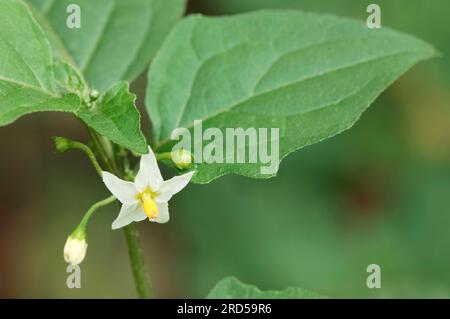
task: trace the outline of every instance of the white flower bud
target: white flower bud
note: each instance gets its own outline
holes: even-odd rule
[[[176,166],[180,169],[188,169],[192,167],[193,158],[191,153],[188,151],[184,149],[178,149],[180,150],[172,151],[171,154],[172,160]]]
[[[64,249],[64,258],[66,262],[73,265],[77,265],[81,263],[85,257],[87,249],[88,244],[84,238],[75,238],[71,236],[69,236],[66,242]]]

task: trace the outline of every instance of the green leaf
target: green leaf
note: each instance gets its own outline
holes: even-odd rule
[[[193,16],[183,20],[174,28],[163,45],[150,69],[146,103],[154,127],[155,147],[161,151],[171,148],[170,134],[175,128],[184,127],[193,132],[193,120],[203,120],[203,130],[217,126],[224,134],[225,128],[279,128],[280,140],[280,159],[291,152],[337,134],[351,127],[379,94],[417,62],[435,56],[435,50],[428,44],[413,37],[385,28],[374,30],[368,29],[364,23],[327,15],[305,13],[298,11],[273,11],[269,10],[227,17],[213,17]],[[212,164],[200,163],[193,181],[204,183],[230,172],[252,177],[271,177],[260,172],[261,164]]]
[[[77,94],[83,93],[87,91],[88,89],[85,84],[83,78],[74,67],[62,60],[56,59],[54,63],[54,67],[55,81],[58,92],[65,93],[69,92]]]
[[[147,66],[171,28],[183,13],[185,5],[185,0],[94,0],[80,0],[76,1],[68,0],[29,0],[47,19],[49,23],[41,22],[46,30],[54,48],[58,53],[58,57],[65,57],[68,62],[77,66],[84,75],[88,83],[102,92],[120,80],[132,80],[140,74]],[[67,10],[68,5],[74,3],[79,4],[81,11],[81,29],[71,29],[67,27],[66,22],[70,14]]]
[[[245,284],[233,277],[229,277],[219,281],[206,298],[212,299],[314,299],[325,298],[319,294],[300,288],[288,288],[282,291],[262,291],[254,286]]]
[[[140,129],[140,114],[136,108],[135,104],[136,96],[129,92],[129,84],[126,82],[119,82],[108,90],[101,98],[90,107],[84,107],[80,108],[77,114],[85,123],[109,139],[113,142],[130,150],[143,154],[148,152],[146,140]]]
[[[75,95],[60,96],[55,89],[51,50],[47,40],[43,32],[32,16],[28,9],[21,1],[13,0],[1,0],[0,5],[0,55],[1,59],[0,68],[0,126],[11,123],[23,115],[40,111],[74,111],[80,106],[79,98]]]

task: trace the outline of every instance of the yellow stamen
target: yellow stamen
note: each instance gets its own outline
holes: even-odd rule
[[[143,208],[145,213],[149,218],[149,219],[153,219],[157,217],[158,215],[158,208],[156,203],[154,199],[157,195],[157,193],[155,193],[150,189],[146,189],[145,191],[137,195],[137,198],[140,202]]]

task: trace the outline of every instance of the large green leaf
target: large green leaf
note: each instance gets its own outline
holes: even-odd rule
[[[169,149],[173,143],[170,139],[171,132],[178,127],[185,127],[193,131],[193,120],[203,120],[203,129],[217,126],[223,133],[226,128],[280,128],[280,159],[293,151],[337,134],[351,127],[374,99],[396,79],[419,61],[435,56],[435,50],[426,43],[413,37],[385,28],[374,30],[368,29],[362,22],[325,15],[304,13],[299,11],[262,11],[227,17],[213,17],[193,16],[182,21],[175,27],[163,45],[150,69],[146,104],[153,123],[156,148],[160,150]],[[261,173],[261,164],[212,164],[200,163],[193,181],[206,182],[224,174],[233,173],[254,177],[270,177]]]
[[[83,80],[77,71],[68,64],[58,60],[54,62],[47,38],[26,7],[21,1],[11,0],[0,1],[0,55],[2,59],[0,66],[0,125],[9,124],[21,116],[30,113],[40,111],[65,111],[74,113],[88,125],[114,142],[122,146],[139,153],[147,153],[147,148],[145,139],[140,130],[140,115],[135,106],[135,95],[130,93],[128,89],[128,83],[117,83],[96,102],[81,103],[78,95],[86,95]]]
[[[81,107],[77,114],[84,122],[101,134],[107,137],[113,142],[136,152],[143,154],[148,152],[146,140],[140,129],[140,114],[136,108],[135,104],[136,96],[129,92],[129,86],[127,82],[119,82],[111,88],[101,97],[99,101],[93,104],[90,108],[86,107]]]
[[[212,299],[314,299],[325,298],[316,293],[299,288],[288,288],[282,291],[260,291],[257,287],[245,284],[233,277],[229,277],[220,281],[212,290],[208,295],[207,298]]]
[[[11,123],[25,114],[41,111],[75,111],[79,106],[79,98],[75,95],[60,96],[55,89],[51,50],[45,35],[30,13],[26,6],[20,1],[14,0],[1,0],[0,5],[0,55],[1,59],[0,66],[0,125],[5,125]]]
[[[380,6],[382,10],[382,24],[399,30],[403,30],[427,40],[439,49],[445,58],[450,55],[450,28],[448,28],[448,18],[441,12],[450,12],[450,1],[440,0],[428,0],[425,5],[423,0],[379,0],[375,3]],[[325,12],[340,15],[344,15],[364,20],[370,15],[366,10],[367,7],[370,2],[350,0],[319,0],[244,0],[214,0],[214,4],[210,6],[211,12],[215,15],[227,15],[250,11],[260,10],[265,8],[280,9],[296,9],[315,12]],[[450,59],[442,58],[426,66],[429,69],[433,68],[432,72],[436,72],[441,75],[445,79],[450,80]],[[417,23],[427,17],[426,23]]]
[[[56,50],[61,55],[71,60],[81,70],[89,84],[102,91],[121,80],[132,80],[145,69],[166,35],[184,11],[185,0],[80,0],[76,1],[68,0],[29,0],[48,20],[49,24],[46,30]],[[81,11],[81,29],[69,29],[66,24],[69,14],[66,12],[68,5],[73,3],[79,4]]]

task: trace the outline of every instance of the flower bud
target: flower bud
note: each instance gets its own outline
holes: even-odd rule
[[[193,158],[192,154],[188,151],[184,149],[179,149],[171,152],[171,157],[174,164],[180,169],[185,170],[183,169],[188,169],[192,167],[193,159]]]
[[[70,235],[67,240],[64,249],[64,258],[66,262],[72,265],[77,265],[81,263],[85,257],[88,245],[84,237]]]
[[[72,147],[71,142],[72,144],[72,141],[66,138],[60,137],[53,137],[54,144],[55,150],[58,153],[62,153],[68,150]]]
[[[89,94],[89,97],[91,101],[95,101],[99,98],[100,94],[97,90],[93,89],[92,89]]]

